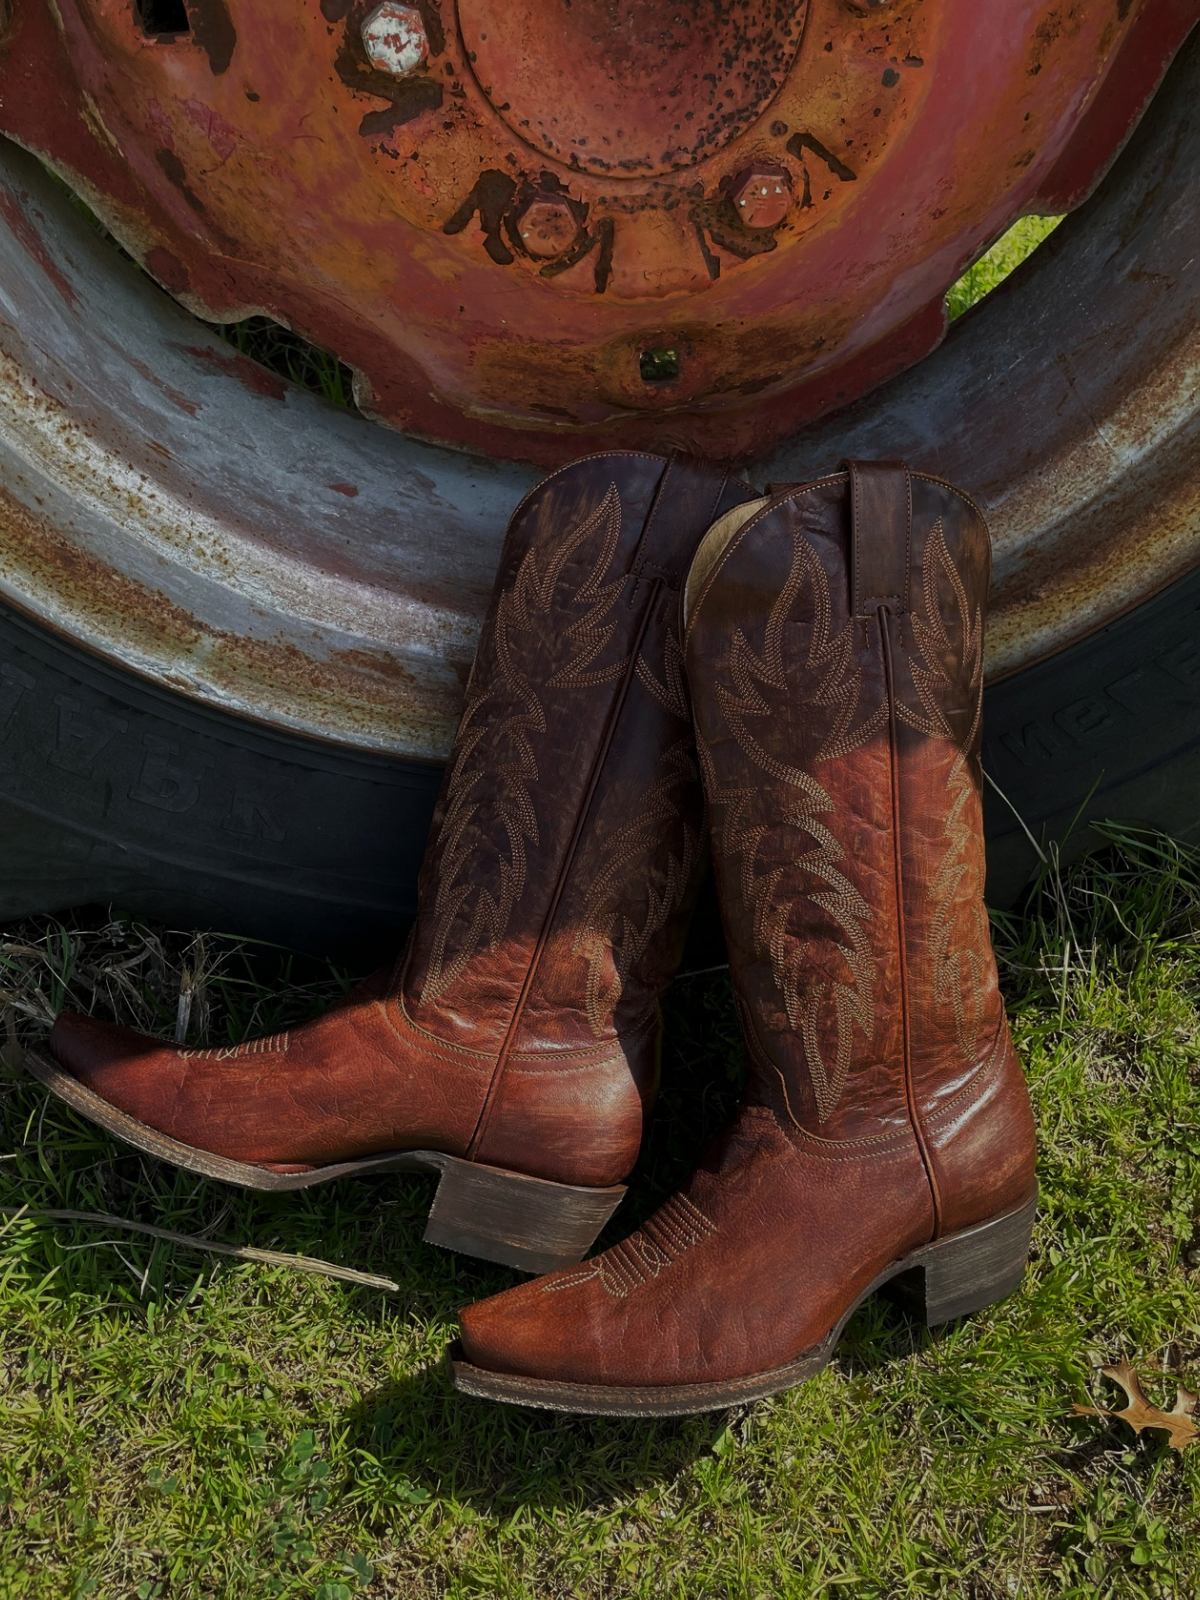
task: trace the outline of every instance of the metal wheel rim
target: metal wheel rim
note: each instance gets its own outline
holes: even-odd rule
[[[100,241],[28,155],[0,145],[0,598],[105,658],[192,698],[302,734],[410,759],[440,761],[448,751],[508,512],[537,478],[535,470],[425,445],[339,412],[241,360]],[[1189,180],[1200,153],[1200,127],[1192,113],[1200,45],[1186,45],[1126,151],[1098,193],[1003,288],[965,318],[932,357],[850,409],[802,430],[748,474],[761,482],[794,481],[829,469],[844,455],[898,455],[960,484],[979,500],[992,526],[996,555],[987,665],[992,681],[1050,656],[1159,591],[1200,561],[1200,360],[1199,204]]]

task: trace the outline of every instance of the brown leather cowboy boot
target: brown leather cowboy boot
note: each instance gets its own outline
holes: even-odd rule
[[[292,1031],[229,1049],[184,1049],[85,1017],[63,1014],[30,1070],[65,1100],[123,1140],[180,1166],[255,1189],[293,1189],[353,1173],[430,1168],[441,1173],[426,1240],[535,1271],[580,1259],[624,1192],[658,1074],[658,997],[677,967],[702,844],[702,802],[678,639],[679,589],[698,541],[718,514],[750,497],[721,470],[692,460],[625,452],[592,456],[550,476],[513,515],[422,869],[416,924],[405,956],[331,1013]]]
[[[747,1045],[748,1087],[739,1114],[688,1184],[627,1240],[594,1259],[466,1309],[456,1383],[478,1395],[562,1410],[675,1415],[745,1401],[796,1385],[825,1364],[855,1306],[885,1283],[910,1293],[931,1325],[984,1306],[1014,1290],[1023,1273],[1035,1206],[1034,1133],[1026,1088],[1008,1036],[984,907],[979,755],[983,616],[989,577],[988,533],[977,509],[952,487],[898,465],[859,466],[725,516],[702,544],[687,583],[685,652],[730,960]]]

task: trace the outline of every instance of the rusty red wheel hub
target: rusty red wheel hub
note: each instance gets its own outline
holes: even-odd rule
[[[0,128],[56,166],[172,294],[215,320],[266,310],[355,366],[365,408],[421,436],[548,463],[596,446],[680,444],[730,458],[763,449],[800,422],[845,402],[927,353],[944,333],[943,293],[965,264],[1019,213],[1072,207],[1103,172],[1200,8],[1196,0],[992,0],[545,0],[29,0],[17,0],[0,57]]]

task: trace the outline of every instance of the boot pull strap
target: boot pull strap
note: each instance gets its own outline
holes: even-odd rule
[[[911,475],[907,464],[901,461],[846,461],[842,463],[849,476],[851,523],[851,567],[852,615],[861,620],[885,605],[901,615],[909,610],[912,525]]]
[[[672,591],[680,588],[698,541],[716,519],[730,470],[710,461],[677,453],[670,456],[662,476],[633,559],[634,593],[643,579],[661,579]],[[670,527],[661,525],[669,517]]]

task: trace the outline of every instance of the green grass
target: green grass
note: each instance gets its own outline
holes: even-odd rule
[[[932,1335],[871,1302],[855,1318],[831,1368],[803,1389],[734,1412],[656,1423],[526,1413],[455,1396],[441,1364],[458,1306],[517,1278],[419,1243],[430,1188],[420,1179],[377,1178],[291,1196],[252,1196],[184,1175],[117,1147],[48,1097],[18,1069],[19,1047],[64,999],[172,1032],[186,1010],[189,1040],[216,1042],[287,1024],[343,992],[345,976],[234,941],[174,936],[101,917],[31,923],[0,934],[0,1205],[102,1211],[228,1242],[299,1252],[393,1276],[397,1293],[194,1253],[115,1229],[0,1222],[0,1596],[465,1597],[701,1598],[1078,1596],[1190,1597],[1200,1591],[1200,1446],[1180,1454],[1113,1421],[1072,1415],[1073,1402],[1124,1403],[1095,1367],[1126,1356],[1142,1369],[1153,1398],[1171,1403],[1175,1373],[1200,1378],[1200,879],[1196,858],[1154,835],[1108,829],[1106,852],[1064,873],[1052,870],[1024,916],[997,920],[1004,984],[1038,1112],[1043,1202],[1031,1272],[1019,1296]],[[736,1099],[741,1053],[726,979],[712,976],[678,985],[669,998],[665,1093],[621,1226],[625,1229],[679,1179]]]
[[[949,290],[946,297],[947,310],[951,320],[955,320],[1003,282],[1049,235],[1061,223],[1062,217],[1029,216],[1018,220],[965,272]]]

